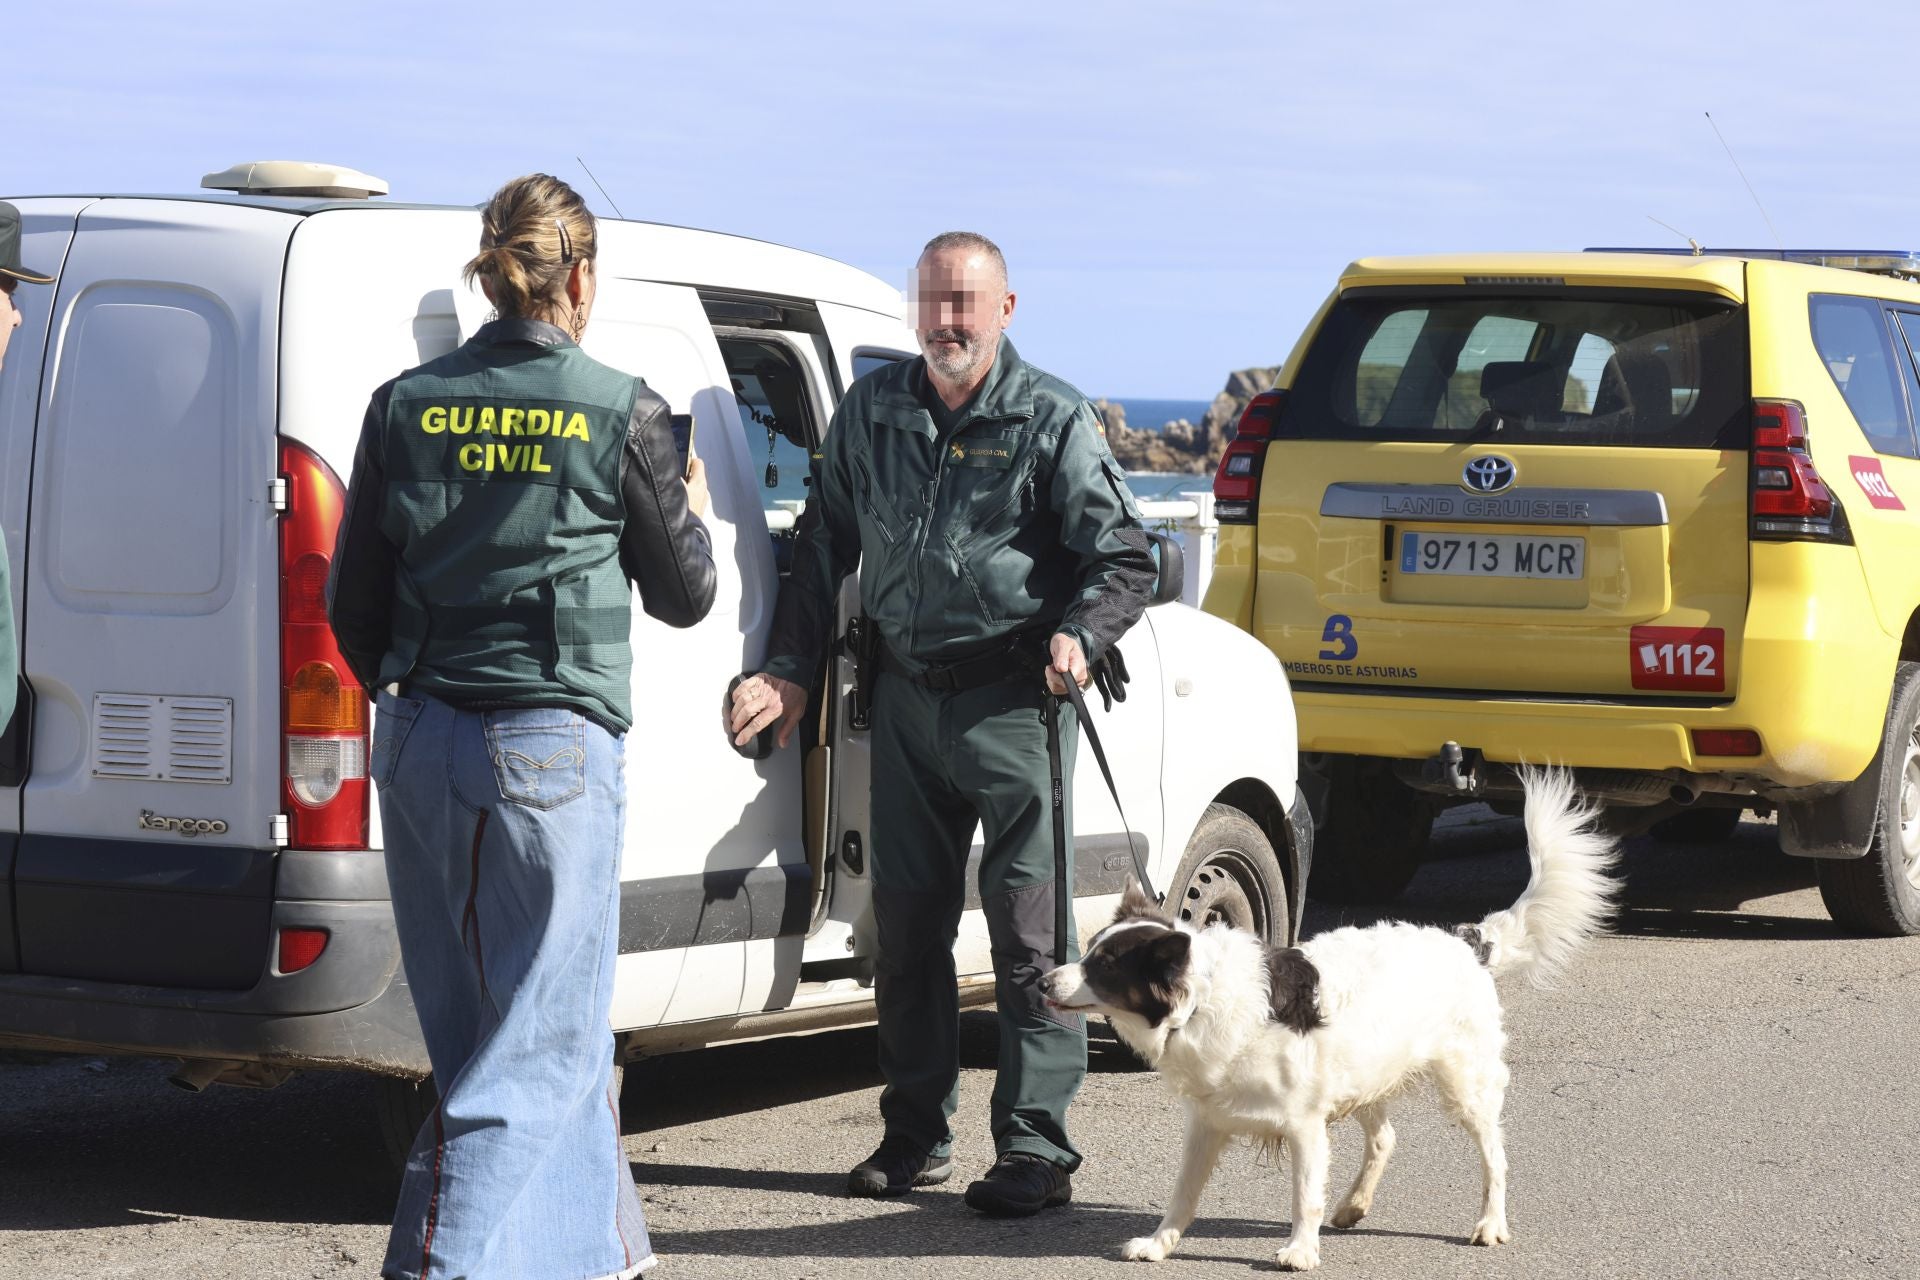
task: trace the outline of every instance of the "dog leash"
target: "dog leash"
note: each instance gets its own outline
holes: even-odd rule
[[[1155,889],[1143,854],[1136,841],[1097,730],[1089,713],[1082,691],[1069,675],[1062,682],[1067,690],[1066,696],[1073,707],[1121,818],[1137,880],[1144,892],[1158,904],[1164,899]],[[1058,747],[1057,710],[1060,697],[1049,692],[1049,752],[1053,775],[1053,792],[1057,850],[1064,851],[1063,771]]]

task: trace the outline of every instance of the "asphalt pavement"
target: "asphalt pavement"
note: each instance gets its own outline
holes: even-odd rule
[[[1920,940],[1849,939],[1826,920],[1809,865],[1777,854],[1771,826],[1750,819],[1731,842],[1705,849],[1629,844],[1627,910],[1557,991],[1507,990],[1512,1078],[1507,1114],[1513,1244],[1488,1251],[1464,1243],[1478,1211],[1478,1165],[1469,1140],[1418,1093],[1394,1110],[1399,1144],[1371,1216],[1352,1231],[1324,1234],[1321,1274],[1331,1277],[1912,1277],[1920,1274],[1914,1153],[1920,1150]],[[1110,1037],[1096,1039],[1092,1071],[1071,1118],[1085,1158],[1072,1207],[1018,1222],[984,1221],[964,1208],[960,1192],[992,1159],[985,1118],[996,1045],[991,1014],[966,1016],[956,1180],[891,1203],[844,1197],[844,1174],[878,1139],[873,1032],[862,1030],[728,1047],[630,1067],[623,1102],[628,1151],[647,1205],[661,1278],[1101,1277],[1142,1273],[1115,1258],[1121,1242],[1151,1229],[1171,1182],[1182,1127],[1172,1097]],[[0,1055],[0,1280],[377,1276],[394,1185],[373,1126],[371,1087],[357,1076],[304,1075],[268,1093],[222,1088],[191,1096],[166,1085],[169,1065],[137,1059]],[[1288,1220],[1288,1174],[1248,1148],[1226,1155],[1192,1230],[1161,1274],[1210,1278],[1269,1272]],[[1453,815],[1395,915],[1454,923],[1510,904],[1526,879],[1519,824],[1476,808]],[[1336,1128],[1335,1192],[1358,1163],[1358,1128]],[[1307,932],[1376,917],[1312,907]]]

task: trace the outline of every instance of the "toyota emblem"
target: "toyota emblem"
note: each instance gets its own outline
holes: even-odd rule
[[[1508,458],[1498,455],[1486,455],[1468,462],[1463,471],[1462,486],[1467,490],[1478,493],[1495,493],[1503,491],[1513,485],[1516,475],[1515,464]]]

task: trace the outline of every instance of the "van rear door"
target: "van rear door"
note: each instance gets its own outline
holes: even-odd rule
[[[1347,287],[1303,356],[1263,465],[1255,628],[1282,658],[1296,687],[1619,698],[1731,698],[1747,598],[1749,385],[1745,312],[1734,298],[1691,289],[1592,287],[1561,279],[1530,284]]]
[[[251,988],[267,964],[280,753],[276,529],[269,485],[275,476],[275,374],[282,261],[295,219],[278,211],[185,201],[101,200],[82,211],[54,300],[26,539],[24,665],[38,690],[34,758],[22,800],[23,831],[13,876],[21,971],[30,973],[212,989]]]
[[[9,341],[4,366],[0,366],[0,525],[11,562],[8,576],[17,641],[25,621],[26,553],[30,482],[44,358],[55,286],[17,286],[13,300],[24,319]],[[0,738],[0,973],[18,970],[18,953],[15,941],[12,878],[20,821],[21,782],[30,768],[32,705],[30,693],[23,693],[12,723]],[[73,237],[78,215],[88,202],[83,199],[25,201],[22,206],[21,262],[37,270],[59,275]]]

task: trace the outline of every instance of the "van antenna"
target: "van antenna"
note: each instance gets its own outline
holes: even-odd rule
[[[1698,241],[1682,232],[1677,228],[1649,214],[1647,216],[1649,220],[1681,237],[1690,245],[1693,256],[1700,256],[1704,255],[1704,249]]]
[[[586,164],[583,158],[577,155],[576,160],[591,180],[612,209],[617,217],[624,221],[624,215]]]
[[[1729,158],[1755,202],[1776,242],[1776,247],[1784,250],[1784,244],[1751,183],[1747,178],[1717,125],[1712,119],[1710,112],[1703,112]]]

